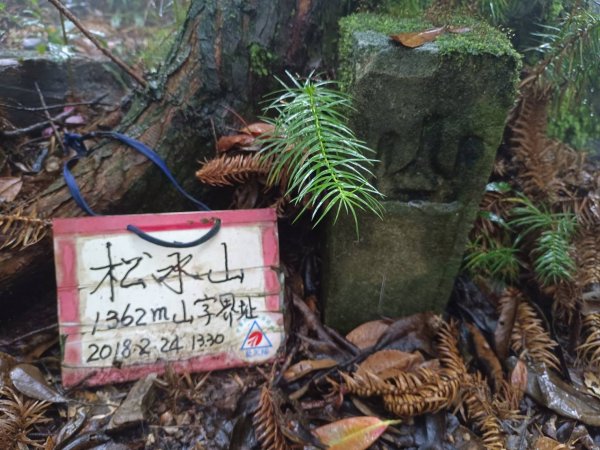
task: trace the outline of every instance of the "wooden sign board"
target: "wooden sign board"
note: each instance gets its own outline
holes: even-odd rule
[[[205,212],[57,219],[53,221],[55,260],[57,277],[59,321],[62,350],[62,376],[65,387],[84,382],[91,385],[121,382],[139,378],[149,373],[165,371],[167,364],[177,371],[206,371],[262,363],[273,359],[284,338],[282,306],[282,277],[279,268],[278,239],[275,211],[269,209],[258,210]],[[131,223],[153,237],[168,241],[189,242],[197,239],[211,228],[215,216],[222,220],[219,232],[207,242],[191,248],[169,248],[150,243],[125,229]]]

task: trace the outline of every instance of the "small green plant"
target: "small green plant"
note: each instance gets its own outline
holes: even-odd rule
[[[560,138],[579,148],[585,148],[597,134],[600,127],[597,117],[598,109],[595,92],[599,89],[598,74],[600,67],[597,56],[600,51],[600,15],[580,6],[561,16],[560,22],[556,25],[544,25],[535,35],[540,42],[534,49],[534,56],[541,58],[533,70],[531,76],[537,76],[553,89],[553,107],[551,113],[554,119],[549,122],[550,134]]]
[[[471,274],[478,274],[491,279],[500,280],[509,284],[516,282],[520,273],[521,263],[518,257],[519,250],[513,243],[513,246],[506,246],[494,239],[487,239],[483,236],[479,236],[476,240],[468,243],[467,248],[467,254],[465,258],[465,267]]]
[[[274,184],[285,178],[287,182],[286,194],[291,196],[295,204],[304,204],[300,214],[312,208],[312,218],[317,225],[330,211],[335,210],[335,221],[341,210],[352,214],[358,231],[357,210],[367,210],[381,217],[383,210],[380,200],[383,196],[369,183],[368,178],[372,175],[368,167],[376,161],[366,157],[364,153],[372,151],[357,139],[347,124],[347,114],[352,108],[349,95],[334,89],[335,82],[318,80],[311,74],[303,82],[288,73],[291,84],[278,79],[284,89],[276,94],[265,109],[265,113],[275,112],[275,119],[265,119],[275,127],[273,134],[263,138],[263,159],[272,161],[269,183]]]
[[[545,286],[557,284],[561,281],[571,280],[576,270],[576,265],[569,253],[576,226],[576,218],[574,214],[566,213],[553,213],[542,206],[538,207],[528,198],[522,195],[512,200],[518,205],[511,210],[510,226],[520,230],[519,235],[515,241],[515,244],[531,236],[535,236],[535,243],[531,253],[533,260],[533,268],[541,284]]]
[[[565,281],[571,281],[576,271],[576,266],[571,254],[571,243],[576,230],[576,216],[571,213],[555,213],[543,205],[539,206],[523,194],[519,193],[515,196],[507,196],[509,191],[502,187],[502,183],[489,183],[488,192],[497,192],[506,196],[501,198],[502,206],[496,204],[495,209],[491,207],[489,202],[480,213],[480,219],[476,226],[477,232],[467,245],[464,266],[472,275],[480,275],[490,279],[510,284],[517,282],[522,269],[528,268],[523,259],[529,255],[534,274],[542,286],[556,285]]]

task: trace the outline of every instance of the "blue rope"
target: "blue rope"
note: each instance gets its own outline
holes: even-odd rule
[[[83,135],[72,133],[65,133],[64,138],[65,147],[74,149],[77,155],[67,161],[63,168],[63,175],[67,186],[76,204],[90,216],[99,216],[91,208],[83,197],[76,180],[71,171],[72,166],[80,159],[89,156],[90,152],[85,145],[85,140],[97,137],[106,137],[116,139],[141,153],[153,162],[167,177],[179,192],[201,210],[211,211],[206,205],[189,194],[180,186],[169,170],[164,160],[154,151],[142,143],[127,136],[116,132],[94,132]],[[128,225],[127,230],[134,233],[143,239],[154,244],[174,248],[187,248],[202,244],[211,238],[219,231],[221,224],[220,219],[216,218],[213,226],[206,234],[191,242],[184,243],[175,241],[171,242],[161,240],[147,234],[133,225]]]
[[[169,170],[164,160],[154,151],[144,144],[125,135],[114,132],[94,132],[83,135],[72,133],[65,133],[64,140],[65,147],[74,149],[77,155],[66,163],[63,168],[63,174],[67,186],[74,200],[80,208],[90,215],[94,216],[98,215],[89,206],[82,196],[76,181],[70,170],[78,160],[91,154],[86,147],[84,141],[88,139],[99,137],[106,137],[115,139],[138,151],[148,158],[158,167],[181,194],[201,210],[210,211],[209,207],[186,192],[179,184]]]

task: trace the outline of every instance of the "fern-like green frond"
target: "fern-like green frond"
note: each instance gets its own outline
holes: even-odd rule
[[[268,121],[274,125],[275,131],[262,139],[263,157],[273,161],[269,177],[269,183],[275,183],[283,178],[287,179],[287,192],[296,204],[304,203],[303,212],[312,208],[312,218],[317,225],[330,211],[335,211],[335,220],[341,211],[352,214],[358,230],[357,210],[371,211],[381,217],[383,209],[380,202],[382,195],[367,181],[372,174],[369,168],[375,161],[364,154],[371,151],[358,139],[347,125],[347,111],[351,110],[351,99],[347,94],[334,90],[335,82],[317,80],[311,75],[302,82],[288,73],[291,85],[279,80],[283,88],[265,109],[265,113],[276,112],[276,118]]]
[[[469,271],[472,275],[478,274],[493,279],[499,280],[508,283],[515,282],[518,278],[521,266],[518,256],[519,249],[515,246],[509,247],[503,245],[494,239],[486,239],[481,237],[474,241],[469,242],[467,246],[467,253],[465,257],[465,269]]]
[[[562,281],[571,280],[576,270],[576,266],[570,254],[572,239],[575,233],[576,223],[575,215],[568,213],[554,213],[542,206],[536,206],[527,196],[521,196],[512,200],[520,205],[511,210],[510,226],[520,231],[516,243],[522,241],[528,236],[535,236],[535,243],[531,253],[534,271],[541,284],[545,286],[557,284]]]
[[[549,228],[554,224],[554,219],[552,214],[546,210],[538,207],[525,195],[521,195],[510,200],[521,206],[517,206],[512,209],[510,214],[511,218],[509,222],[510,226],[517,227],[521,229],[520,235],[524,237],[536,231],[540,232]]]
[[[560,281],[571,280],[576,271],[576,267],[574,262],[569,253],[570,249],[570,243],[559,230],[551,229],[543,232],[537,240],[537,248],[535,249],[534,270],[541,283],[546,286],[559,284]]]
[[[534,34],[540,39],[540,43],[534,50],[541,54],[542,59],[534,69],[534,76],[540,76],[553,85],[562,94],[560,100],[564,102],[565,100],[571,104],[587,94],[589,89],[596,86],[597,76],[600,66],[598,55],[600,51],[600,15],[592,12],[582,6],[564,15],[564,19],[558,24],[544,24],[540,32]]]

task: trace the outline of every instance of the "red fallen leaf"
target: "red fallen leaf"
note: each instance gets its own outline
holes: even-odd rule
[[[0,177],[0,203],[5,202],[12,202],[16,197],[20,191],[22,187],[23,183],[20,177]]]
[[[249,134],[256,137],[263,134],[269,134],[273,132],[275,128],[274,125],[262,122],[257,122],[250,124],[240,130],[243,133]]]
[[[419,352],[411,353],[391,349],[393,350],[381,350],[371,355],[358,366],[357,375],[368,371],[384,379],[392,377],[401,371],[408,371],[418,366],[424,362],[423,356]]]
[[[337,361],[330,359],[320,359],[318,360],[304,360],[297,363],[293,365],[286,370],[283,375],[284,379],[289,382],[294,381],[314,371],[318,370],[325,369],[337,366]]]
[[[390,38],[395,41],[406,47],[413,48],[420,47],[426,43],[434,41],[438,36],[442,34],[446,31],[446,27],[439,27],[431,29],[420,32],[400,33],[395,35],[391,35]]]
[[[346,335],[346,339],[362,350],[363,349],[370,347],[376,344],[379,339],[389,327],[388,323],[382,320],[374,320],[376,321],[371,321],[361,324]]]
[[[237,134],[239,135],[224,136],[220,137],[217,142],[217,152],[221,153],[225,152],[236,146],[247,146],[253,143],[255,139],[254,136],[247,134]]]
[[[383,421],[376,417],[368,416],[359,416],[340,420],[317,428],[313,432],[329,450],[364,450],[368,448],[384,433],[388,426],[400,423],[402,420],[393,420]]]

